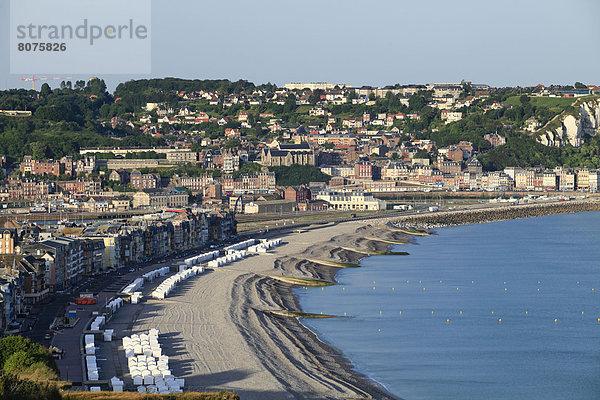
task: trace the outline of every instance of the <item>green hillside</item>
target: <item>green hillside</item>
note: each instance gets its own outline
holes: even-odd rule
[[[532,105],[537,107],[540,106],[549,108],[552,112],[558,113],[562,112],[565,108],[571,105],[576,99],[571,98],[547,97],[529,96],[530,102]],[[521,104],[520,96],[511,96],[504,102],[513,106],[517,106]]]

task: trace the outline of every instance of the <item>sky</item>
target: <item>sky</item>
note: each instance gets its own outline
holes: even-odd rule
[[[356,86],[438,82],[458,82],[462,80],[499,86],[527,86],[539,84],[572,84],[576,81],[600,85],[599,69],[600,0],[410,0],[301,0],[219,0],[151,0],[151,73],[143,75],[100,75],[112,90],[120,82],[132,79],[167,76],[195,79],[245,79],[255,83],[318,82],[344,83]],[[30,87],[30,83],[22,82],[23,75],[9,73],[9,0],[0,1],[0,88]],[[87,73],[80,75],[68,74],[74,79],[91,77]]]

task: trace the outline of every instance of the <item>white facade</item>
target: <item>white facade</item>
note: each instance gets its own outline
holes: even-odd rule
[[[318,193],[316,199],[328,202],[333,209],[340,210],[367,210],[372,211],[385,210],[387,205],[385,201],[374,198],[372,194],[362,191],[345,192],[341,191],[324,190]]]

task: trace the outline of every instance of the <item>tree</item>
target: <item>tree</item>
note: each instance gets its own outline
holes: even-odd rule
[[[239,148],[241,144],[239,140],[237,139],[229,139],[226,143],[224,147],[224,148],[228,149]]]
[[[30,144],[31,151],[32,153],[32,157],[37,160],[42,160],[47,158],[48,156],[48,145],[44,143],[40,142],[34,142]]]
[[[48,96],[48,95],[52,93],[52,91],[50,87],[47,83],[45,83],[41,86],[40,95],[43,99],[44,98]]]
[[[424,96],[420,94],[415,94],[410,97],[409,102],[409,109],[412,111],[420,112],[422,108],[426,105],[426,101]]]
[[[293,94],[289,94],[285,101],[284,106],[284,113],[289,113],[293,112],[296,108],[297,107],[296,102],[296,96]]]
[[[284,186],[294,186],[303,184],[307,184],[310,182],[328,182],[331,178],[330,176],[322,173],[318,167],[294,164],[295,165],[288,166],[270,167],[269,170],[275,172],[277,184]]]
[[[103,104],[100,108],[99,111],[99,117],[105,119],[110,117],[111,108],[112,107],[107,104]]]
[[[574,84],[575,89],[587,89],[587,86],[580,82],[575,82],[575,86]]]
[[[324,93],[325,92],[321,89],[315,89],[311,94],[308,99],[311,104],[315,104],[321,101],[321,97]]]
[[[75,91],[80,92],[84,90],[85,86],[85,81],[81,80],[77,80],[75,84]]]
[[[60,400],[62,397],[55,383],[48,382],[38,382],[26,379],[20,379],[18,375],[10,373],[0,372],[0,398],[7,400],[33,399],[42,400]]]
[[[530,103],[530,97],[528,95],[524,94],[522,95],[521,95],[519,99],[521,104],[524,106],[525,105]]]
[[[415,159],[430,159],[430,155],[427,151],[423,150],[420,150],[416,152],[413,157]]]
[[[263,170],[263,166],[257,163],[253,162],[245,162],[247,163],[243,163],[239,170],[234,172],[233,174],[234,178],[236,178],[244,174],[255,174],[260,172]]]

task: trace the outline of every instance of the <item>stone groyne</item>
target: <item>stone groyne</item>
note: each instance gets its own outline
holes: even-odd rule
[[[594,211],[600,211],[600,202],[588,200],[571,201],[517,205],[512,205],[493,207],[482,209],[446,211],[422,214],[409,215],[390,219],[386,222],[399,227],[418,229],[426,229],[446,226],[481,223],[503,220],[534,217],[549,215],[579,212]]]

